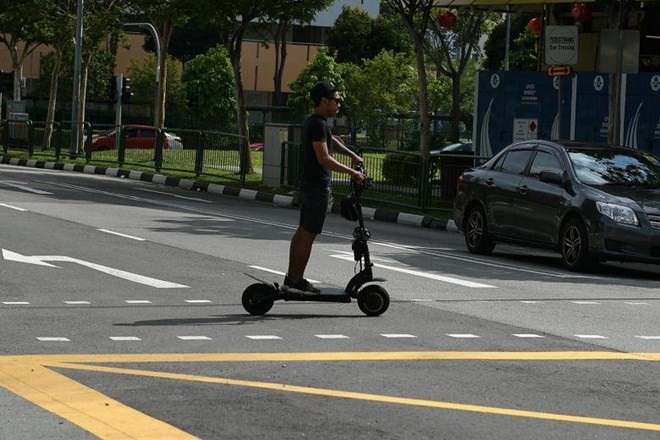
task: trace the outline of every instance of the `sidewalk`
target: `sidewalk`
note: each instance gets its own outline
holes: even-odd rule
[[[268,203],[284,207],[297,207],[296,197],[268,193],[188,179],[173,178],[162,174],[156,174],[113,168],[69,164],[58,162],[48,162],[13,158],[0,156],[0,164],[5,164],[45,169],[58,170],[110,176],[160,184],[189,190],[200,191]],[[446,231],[457,232],[455,221],[395,211],[369,208],[363,206],[363,213],[366,218],[386,222]],[[340,203],[334,203],[331,210],[334,214],[340,212]]]

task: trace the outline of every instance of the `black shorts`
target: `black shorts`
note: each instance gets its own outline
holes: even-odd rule
[[[317,234],[322,232],[330,198],[330,189],[328,185],[307,185],[303,184],[301,193],[300,214],[300,218],[299,223],[305,231]]]

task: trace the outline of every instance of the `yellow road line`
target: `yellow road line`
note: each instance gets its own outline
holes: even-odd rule
[[[30,363],[0,362],[0,385],[19,396],[65,419],[100,438],[111,440],[138,439],[164,439],[181,440],[197,438],[173,426],[144,414],[79,383],[38,364]]]
[[[85,365],[80,363],[122,363],[245,362],[328,362],[351,361],[614,361],[660,361],[660,353],[622,353],[599,351],[527,352],[470,352],[432,351],[428,352],[365,352],[293,353],[242,353],[104,354],[24,355],[0,356],[0,386],[104,439],[189,439],[194,437],[172,426],[144,414],[49,369],[53,367],[213,383],[367,401],[522,417],[656,431],[660,431],[659,424],[585,417],[445,402],[378,395],[317,388],[160,372]]]
[[[60,368],[140,376],[237,386],[304,394],[385,403],[473,412],[491,414],[568,422],[653,431],[660,431],[660,424],[611,419],[578,416],[483,406],[437,401],[371,394],[274,383],[251,381],[173,373],[89,365],[71,364],[62,363],[53,366]]]

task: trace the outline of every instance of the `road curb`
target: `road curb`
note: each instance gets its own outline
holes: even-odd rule
[[[170,177],[165,175],[108,167],[102,167],[22,159],[0,156],[0,163],[17,166],[24,166],[36,168],[77,172],[123,178],[166,185],[194,191],[203,191],[216,194],[269,203],[283,207],[295,207],[299,205],[296,197],[262,192],[246,189],[188,179]],[[418,215],[401,212],[363,207],[363,213],[366,218],[386,222],[445,231],[456,232],[457,228],[453,220],[440,219],[429,216]],[[332,213],[340,213],[340,203],[334,203],[331,209]]]

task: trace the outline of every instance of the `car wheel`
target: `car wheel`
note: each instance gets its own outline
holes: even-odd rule
[[[465,241],[467,249],[470,253],[486,255],[490,254],[493,250],[495,246],[488,234],[486,216],[484,210],[479,206],[478,206],[471,209],[468,213],[465,224]]]
[[[591,267],[595,264],[595,259],[589,253],[588,238],[586,228],[581,219],[573,218],[566,223],[562,231],[561,238],[561,249],[562,261],[565,267],[572,271],[582,271]]]

